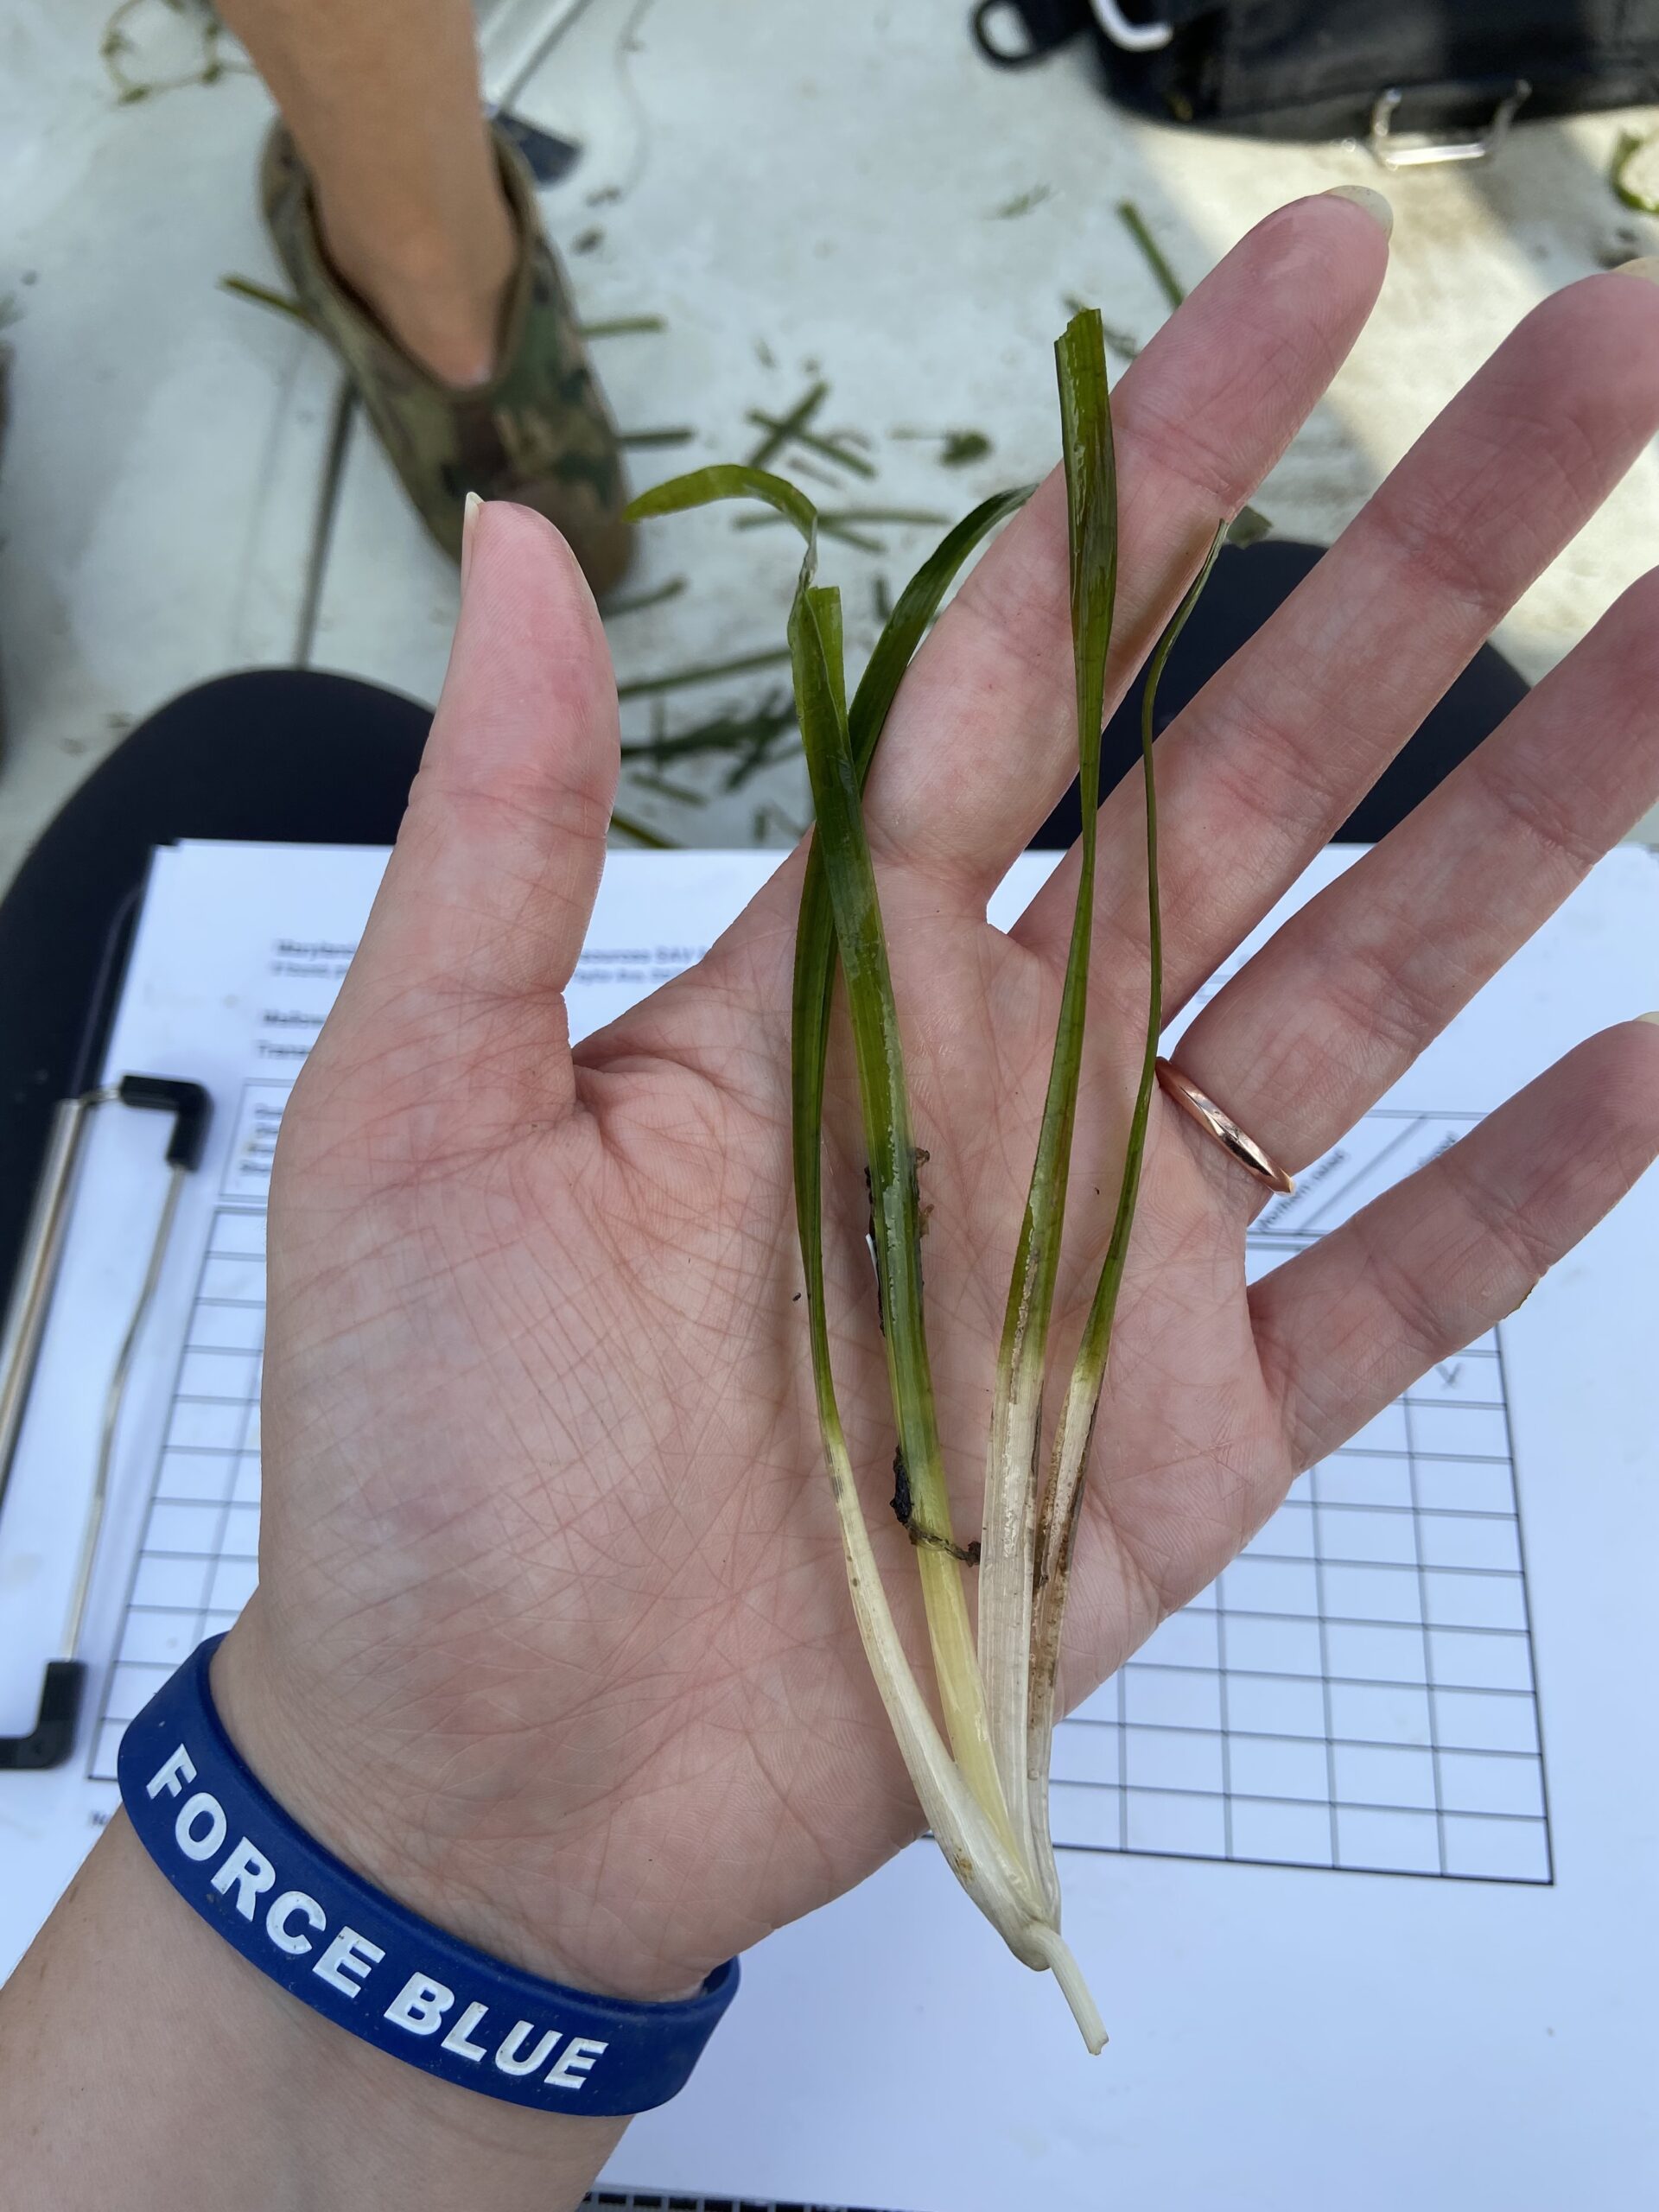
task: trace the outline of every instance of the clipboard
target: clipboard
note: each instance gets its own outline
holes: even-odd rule
[[[771,1937],[756,1955],[748,1994],[686,2099],[640,2123],[609,2183],[754,2202],[1004,2206],[1040,2191],[1058,2206],[1096,2204],[1101,2172],[1123,2167],[1130,2193],[1185,2209],[1214,2201],[1214,2164],[1177,2160],[1196,2072],[1217,2088],[1212,2131],[1250,2203],[1314,2206],[1360,2142],[1375,2203],[1418,2192],[1446,2211],[1490,2196],[1608,2202],[1652,2150],[1641,2100],[1606,2099],[1605,2084],[1650,2063],[1652,1773],[1635,1758],[1656,1641],[1641,1580],[1659,1544],[1659,1497],[1643,1354],[1659,1179],[1605,1223],[1580,1266],[1560,1270],[1505,1326],[1504,1344],[1472,1345],[1324,1465],[1210,1599],[1173,1616],[1075,1721],[1056,1795],[1068,1857],[1068,1928],[1111,1966],[1122,2096],[1073,2095],[1033,2151],[1031,2117],[1056,2113],[1060,2066],[1084,2064],[1040,1984],[971,1943],[939,1942],[948,1874],[932,1856],[903,1856],[852,1896]],[[257,1504],[239,1478],[261,1441],[240,1425],[257,1395],[271,1106],[304,1057],[298,1013],[321,1021],[371,902],[380,855],[217,849],[164,855],[154,875],[101,1077],[134,1065],[188,1069],[216,1101],[200,1173],[185,1183],[168,1266],[135,1370],[83,1644],[95,1704],[104,1592],[148,1641],[113,1656],[94,1739],[114,1740],[149,1678],[244,1599],[202,1578],[243,1560]],[[1258,1230],[1268,1265],[1326,1231],[1595,1027],[1653,1001],[1659,886],[1649,855],[1627,851],[1602,864],[1562,915],[1332,1163]],[[614,854],[571,988],[573,1036],[603,1027],[656,982],[658,945],[686,952],[712,941],[764,879],[765,855]],[[0,1943],[25,1945],[115,1802],[103,1756],[0,1783],[10,1819]],[[102,1192],[142,1155],[95,1365],[107,1370],[136,1287],[165,1142],[161,1117],[105,1116],[87,1148],[34,1414],[59,1395],[52,1360],[77,1274],[78,1228],[106,1226]],[[894,2072],[869,2022],[913,2013],[925,2080]],[[55,1631],[73,1563],[67,1548],[29,1654]],[[84,1475],[97,1437],[94,1373],[73,1430]],[[150,926],[157,974],[181,962],[175,1006],[148,990]],[[1579,2082],[1598,2126],[1562,2131],[1557,2116]],[[1031,862],[988,918],[1007,927],[1031,893]],[[181,1363],[143,1393],[173,1315]],[[137,1581],[189,1555],[191,1594]],[[18,1528],[36,1467],[25,1436],[11,1510]],[[194,1358],[237,1367],[233,1387],[181,1377]],[[1292,2113],[1300,2164],[1262,2123]],[[1421,2126],[1377,2132],[1376,2113],[1404,2110]],[[138,1568],[113,1590],[128,1527]],[[943,2120],[918,2137],[917,2095]],[[1327,858],[1292,899],[1331,880]],[[1125,2097],[1146,2124],[1123,2134]]]
[[[68,1759],[77,1736],[86,1679],[86,1664],[76,1656],[107,1497],[113,1443],[132,1361],[163,1265],[183,1180],[200,1166],[212,1105],[205,1087],[187,1078],[133,1073],[111,1083],[76,1090],[56,1108],[0,1345],[0,1518],[4,1504],[62,1250],[84,1138],[90,1119],[105,1105],[169,1114],[173,1122],[165,1156],[166,1184],[145,1272],[105,1389],[96,1467],[78,1548],[78,1560],[62,1640],[63,1656],[46,1661],[35,1724],[27,1732],[0,1737],[0,1770],[51,1768]]]
[[[64,1764],[73,1751],[81,1717],[88,1669],[77,1654],[107,1496],[110,1458],[132,1359],[163,1263],[183,1179],[199,1166],[212,1109],[206,1089],[189,1079],[134,1072],[106,1084],[93,1079],[110,1033],[142,894],[141,885],[120,893],[109,925],[92,997],[73,1058],[62,1071],[48,1071],[63,1094],[51,1113],[0,1334],[0,1529],[73,1200],[77,1170],[90,1121],[105,1106],[168,1113],[173,1124],[165,1156],[168,1173],[145,1274],[106,1387],[97,1464],[79,1540],[76,1571],[58,1656],[45,1660],[35,1724],[27,1732],[0,1736],[0,1771],[47,1769]]]
[[[11,1463],[22,1429],[85,1137],[105,1107],[174,1115],[146,1287],[110,1376],[102,1451],[105,1460],[153,1283],[163,1263],[180,1185],[198,1166],[212,1109],[203,1087],[184,1076],[134,1069],[106,1085],[99,1083],[154,849],[187,838],[387,845],[393,838],[430,719],[426,708],[376,685],[319,671],[255,670],[214,679],[168,702],[130,734],[88,779],[41,836],[0,906],[0,1535]],[[75,1643],[100,1530],[104,1484],[101,1469],[80,1535],[81,1560],[60,1651],[46,1658],[35,1727],[0,1741],[0,1771],[58,1766],[72,1755],[86,1682]]]

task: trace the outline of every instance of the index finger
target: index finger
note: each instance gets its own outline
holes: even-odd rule
[[[1345,194],[1323,194],[1285,207],[1257,226],[1198,287],[1122,378],[1112,401],[1120,494],[1119,590],[1106,693],[1109,714],[1184,592],[1221,518],[1234,515],[1282,454],[1330,383],[1374,305],[1388,259],[1385,201],[1368,192],[1358,203]],[[979,907],[1068,786],[1077,766],[1065,483],[1057,469],[981,563],[938,623],[898,696],[868,787],[866,815],[875,855],[909,866]]]

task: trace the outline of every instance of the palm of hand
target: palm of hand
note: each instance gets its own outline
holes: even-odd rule
[[[570,1055],[559,990],[581,943],[614,773],[614,703],[591,608],[529,519],[493,509],[480,538],[443,709],[370,934],[285,1124],[274,1205],[262,1590],[226,1654],[230,1717],[335,1846],[462,1935],[598,1987],[664,1992],[857,1879],[917,1827],[919,1816],[857,1643],[812,1409],[789,1170],[787,1005],[798,856],[701,966]],[[1462,1151],[1255,1292],[1245,1287],[1243,1239],[1255,1188],[1157,1101],[1077,1570],[1068,1684],[1081,1694],[1217,1573],[1274,1508],[1296,1468],[1349,1433],[1435,1355],[1484,1329],[1640,1170],[1656,1143],[1646,1037],[1615,1031],[1554,1071]],[[963,1523],[976,1520],[997,1340],[1046,1074],[1071,893],[1065,868],[1012,938],[984,924],[984,896],[1066,779],[1062,522],[1052,486],[988,558],[901,695],[870,798],[924,1176],[931,1339],[944,1445]],[[1579,773],[1585,832],[1529,874],[1516,863],[1535,827],[1477,787],[1452,801],[1439,840],[1492,837],[1491,900],[1410,845],[1391,868],[1366,863],[1274,942],[1193,1026],[1182,1063],[1297,1166],[1339,1135],[1653,794],[1630,734]],[[1244,499],[1363,317],[1380,246],[1359,211],[1312,202],[1262,226],[1139,365],[1146,397],[1212,379],[1208,424],[1228,474],[1175,501],[1128,380],[1118,404],[1127,550],[1120,685],[1186,580],[1220,501]],[[1274,661],[1247,654],[1160,745],[1173,1005],[1263,913],[1421,715],[1405,683],[1354,719],[1347,768],[1308,777],[1342,681],[1328,609],[1311,584]],[[1145,1011],[1139,791],[1124,790],[1103,813],[1101,917],[1057,1338],[1074,1339],[1103,1248]],[[880,1503],[893,1445],[861,1212],[856,1112],[846,1081],[833,1094],[827,1255],[842,1408],[888,1585],[919,1649],[906,1539]],[[1204,362],[1247,311],[1260,315],[1266,397]],[[1606,482],[1540,487],[1535,538],[1567,535]],[[1599,1161],[1563,1173],[1561,1098],[1599,1117]],[[1424,584],[1404,579],[1372,622],[1421,632]],[[1630,456],[1639,426],[1609,406],[1601,478]],[[1600,279],[1601,314],[1649,315],[1646,288]],[[950,795],[918,763],[944,725],[956,751]],[[1380,565],[1388,526],[1360,518],[1349,569]],[[1516,764],[1573,715],[1571,697],[1522,730]],[[1009,728],[1037,729],[1034,764],[997,758]],[[1437,525],[1452,545],[1480,535],[1453,499]],[[1424,926],[1397,959],[1384,954],[1407,912]],[[1217,762],[1213,729],[1232,719],[1236,754]],[[1442,636],[1440,684],[1469,646]],[[1580,683],[1607,678],[1592,639]]]
[[[365,1116],[364,1069],[320,1052],[283,1165],[276,1321],[267,1371],[266,1449],[289,1474],[270,1511],[288,1592],[308,1622],[306,1703],[351,1684],[354,1738],[371,1712],[389,1764],[368,1796],[406,1802],[421,1831],[447,1839],[443,1885],[492,1890],[497,1909],[533,1924],[547,1890],[630,1899],[639,1927],[560,1925],[563,1948],[617,1965],[631,1941],[658,1945],[667,1902],[722,1956],[860,1878],[920,1823],[853,1625],[811,1401],[789,1173],[786,1035],[789,932],[769,932],[741,982],[696,974],[577,1052],[575,1112],[480,1147],[472,1094],[433,1112],[406,1172],[391,1174],[365,1156],[406,1142],[402,1107]],[[1076,1680],[1097,1680],[1223,1565],[1289,1479],[1288,1448],[1257,1366],[1243,1283],[1243,1208],[1226,1209],[1188,1147],[1161,1128],[1153,1146],[1123,1365],[1078,1573],[1088,1635]],[[959,1471],[981,1465],[1002,1304],[1042,1099],[1058,982],[1046,965],[981,922],[931,930],[897,976],[902,1004],[930,1008],[909,1064],[926,1168],[931,1342],[947,1454]],[[883,1471],[893,1448],[862,1221],[850,1204],[832,1213],[843,1408],[859,1465]],[[1122,1141],[1116,1112],[1079,1128],[1075,1336],[1110,1224],[1105,1166]],[[563,1040],[514,1007],[484,1015],[475,1039],[484,1064],[519,1067],[526,1096]],[[918,1614],[906,1540],[872,1484],[872,1517],[895,1603]],[[1139,1046],[1133,1020],[1092,1046],[1095,1098],[1113,1099]],[[830,1172],[843,1198],[861,1188],[855,1147]],[[415,1096],[441,1094],[445,1070],[410,1065]],[[681,1983],[715,1963],[713,1952],[668,1960]]]

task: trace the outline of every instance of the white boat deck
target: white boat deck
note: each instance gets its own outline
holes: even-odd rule
[[[1083,46],[1019,74],[993,71],[969,41],[966,0],[842,0],[831,9],[760,0],[501,0],[480,12],[488,89],[531,119],[582,142],[580,163],[543,201],[588,321],[654,317],[661,327],[596,341],[601,372],[626,429],[690,434],[632,451],[636,483],[753,448],[753,412],[784,414],[820,378],[829,385],[814,428],[859,441],[876,474],[811,486],[824,501],[925,512],[938,521],[873,525],[877,550],[834,544],[857,650],[871,634],[881,586],[897,588],[947,518],[1048,465],[1057,442],[1049,347],[1072,296],[1099,302],[1114,330],[1143,340],[1167,310],[1115,208],[1131,199],[1188,283],[1274,203],[1339,181],[1384,183],[1397,209],[1393,270],[1376,320],[1259,502],[1283,534],[1328,541],[1459,383],[1536,299],[1584,272],[1659,245],[1659,224],[1622,209],[1605,179],[1619,128],[1659,122],[1654,111],[1520,129],[1493,163],[1382,176],[1363,149],[1273,147],[1145,126],[1102,102]],[[0,479],[0,660],[9,727],[0,765],[0,882],[69,790],[138,717],[185,685],[238,666],[302,660],[435,696],[457,599],[455,573],[429,544],[374,444],[345,409],[332,357],[304,330],[219,289],[227,273],[276,283],[253,194],[267,96],[235,60],[218,79],[121,103],[99,53],[111,0],[0,0],[0,296],[11,298],[12,423]],[[652,605],[607,618],[624,684],[779,646],[792,564],[780,537],[721,511],[652,526],[622,601],[679,587]],[[1649,452],[1585,537],[1527,594],[1498,639],[1530,678],[1548,669],[1659,550],[1659,453]],[[787,737],[773,766],[737,779],[729,755],[628,772],[622,805],[681,843],[786,843],[804,813],[804,777]],[[777,667],[627,698],[624,729],[634,738],[749,714],[782,695]],[[200,33],[162,0],[141,0],[123,16],[135,79],[193,72]],[[947,466],[946,432],[979,431],[990,450],[966,465]]]

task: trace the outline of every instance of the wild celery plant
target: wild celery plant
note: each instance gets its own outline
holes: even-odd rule
[[[1158,868],[1158,823],[1153,751],[1156,690],[1172,651],[1230,535],[1225,523],[1218,527],[1202,566],[1154,650],[1142,686],[1141,726],[1148,911],[1148,996],[1141,1061],[1111,1236],[1064,1398],[1039,1513],[1035,1548],[1027,1713],[1027,1767],[1033,1868],[1047,1909],[1058,1918],[1060,1897],[1048,1818],[1048,1787],[1061,1630],[1086,1464],[1109,1355],[1111,1335],[1138,1197],[1162,1019],[1162,938]]]
[[[1074,316],[1057,346],[1070,548],[1070,590],[1079,767],[1081,831],[1078,886],[1054,1048],[1035,1157],[1007,1300],[991,1421],[982,1517],[978,1646],[996,1761],[1016,1846],[1024,1862],[1033,1864],[1028,1772],[1029,1696],[1036,1535],[1040,1503],[1037,1471],[1049,1326],[1058,1271],[1082,1054],[1092,934],[1104,674],[1114,617],[1117,562],[1117,502],[1103,340],[1098,316]]]
[[[797,708],[814,799],[817,830],[804,878],[794,970],[791,1122],[794,1184],[814,1386],[855,1612],[873,1672],[929,1825],[957,1877],[1023,1962],[1055,1972],[1091,2050],[1106,2040],[1093,2000],[1058,1931],[1058,1893],[1045,1815],[1055,1670],[1077,1506],[1138,1186],[1160,1014],[1155,822],[1150,753],[1153,690],[1198,584],[1154,656],[1144,705],[1151,978],[1147,1048],[1111,1243],[1067,1396],[1046,1496],[1039,1485],[1041,1400],[1086,1011],[1103,677],[1116,582],[1116,505],[1103,336],[1097,313],[1076,315],[1058,346],[1071,556],[1071,597],[1084,823],[1083,868],[1050,1083],[1004,1328],[982,1546],[971,1552],[957,1542],[936,1417],[923,1304],[918,1168],[882,918],[861,810],[861,790],[901,677],[963,563],[1029,490],[988,499],[957,525],[905,589],[848,704],[839,594],[816,584],[818,516],[796,487],[753,467],[709,467],[658,486],[633,503],[636,517],[665,514],[728,497],[755,497],[795,523],[807,542],[787,627]],[[839,1413],[830,1346],[823,1271],[822,1159],[825,1071],[836,963],[845,976],[862,1122],[881,1329],[898,1441],[894,1504],[916,1553],[944,1733],[906,1656],[870,1543]],[[970,1625],[963,1569],[979,1561],[982,1574],[977,1638]]]

